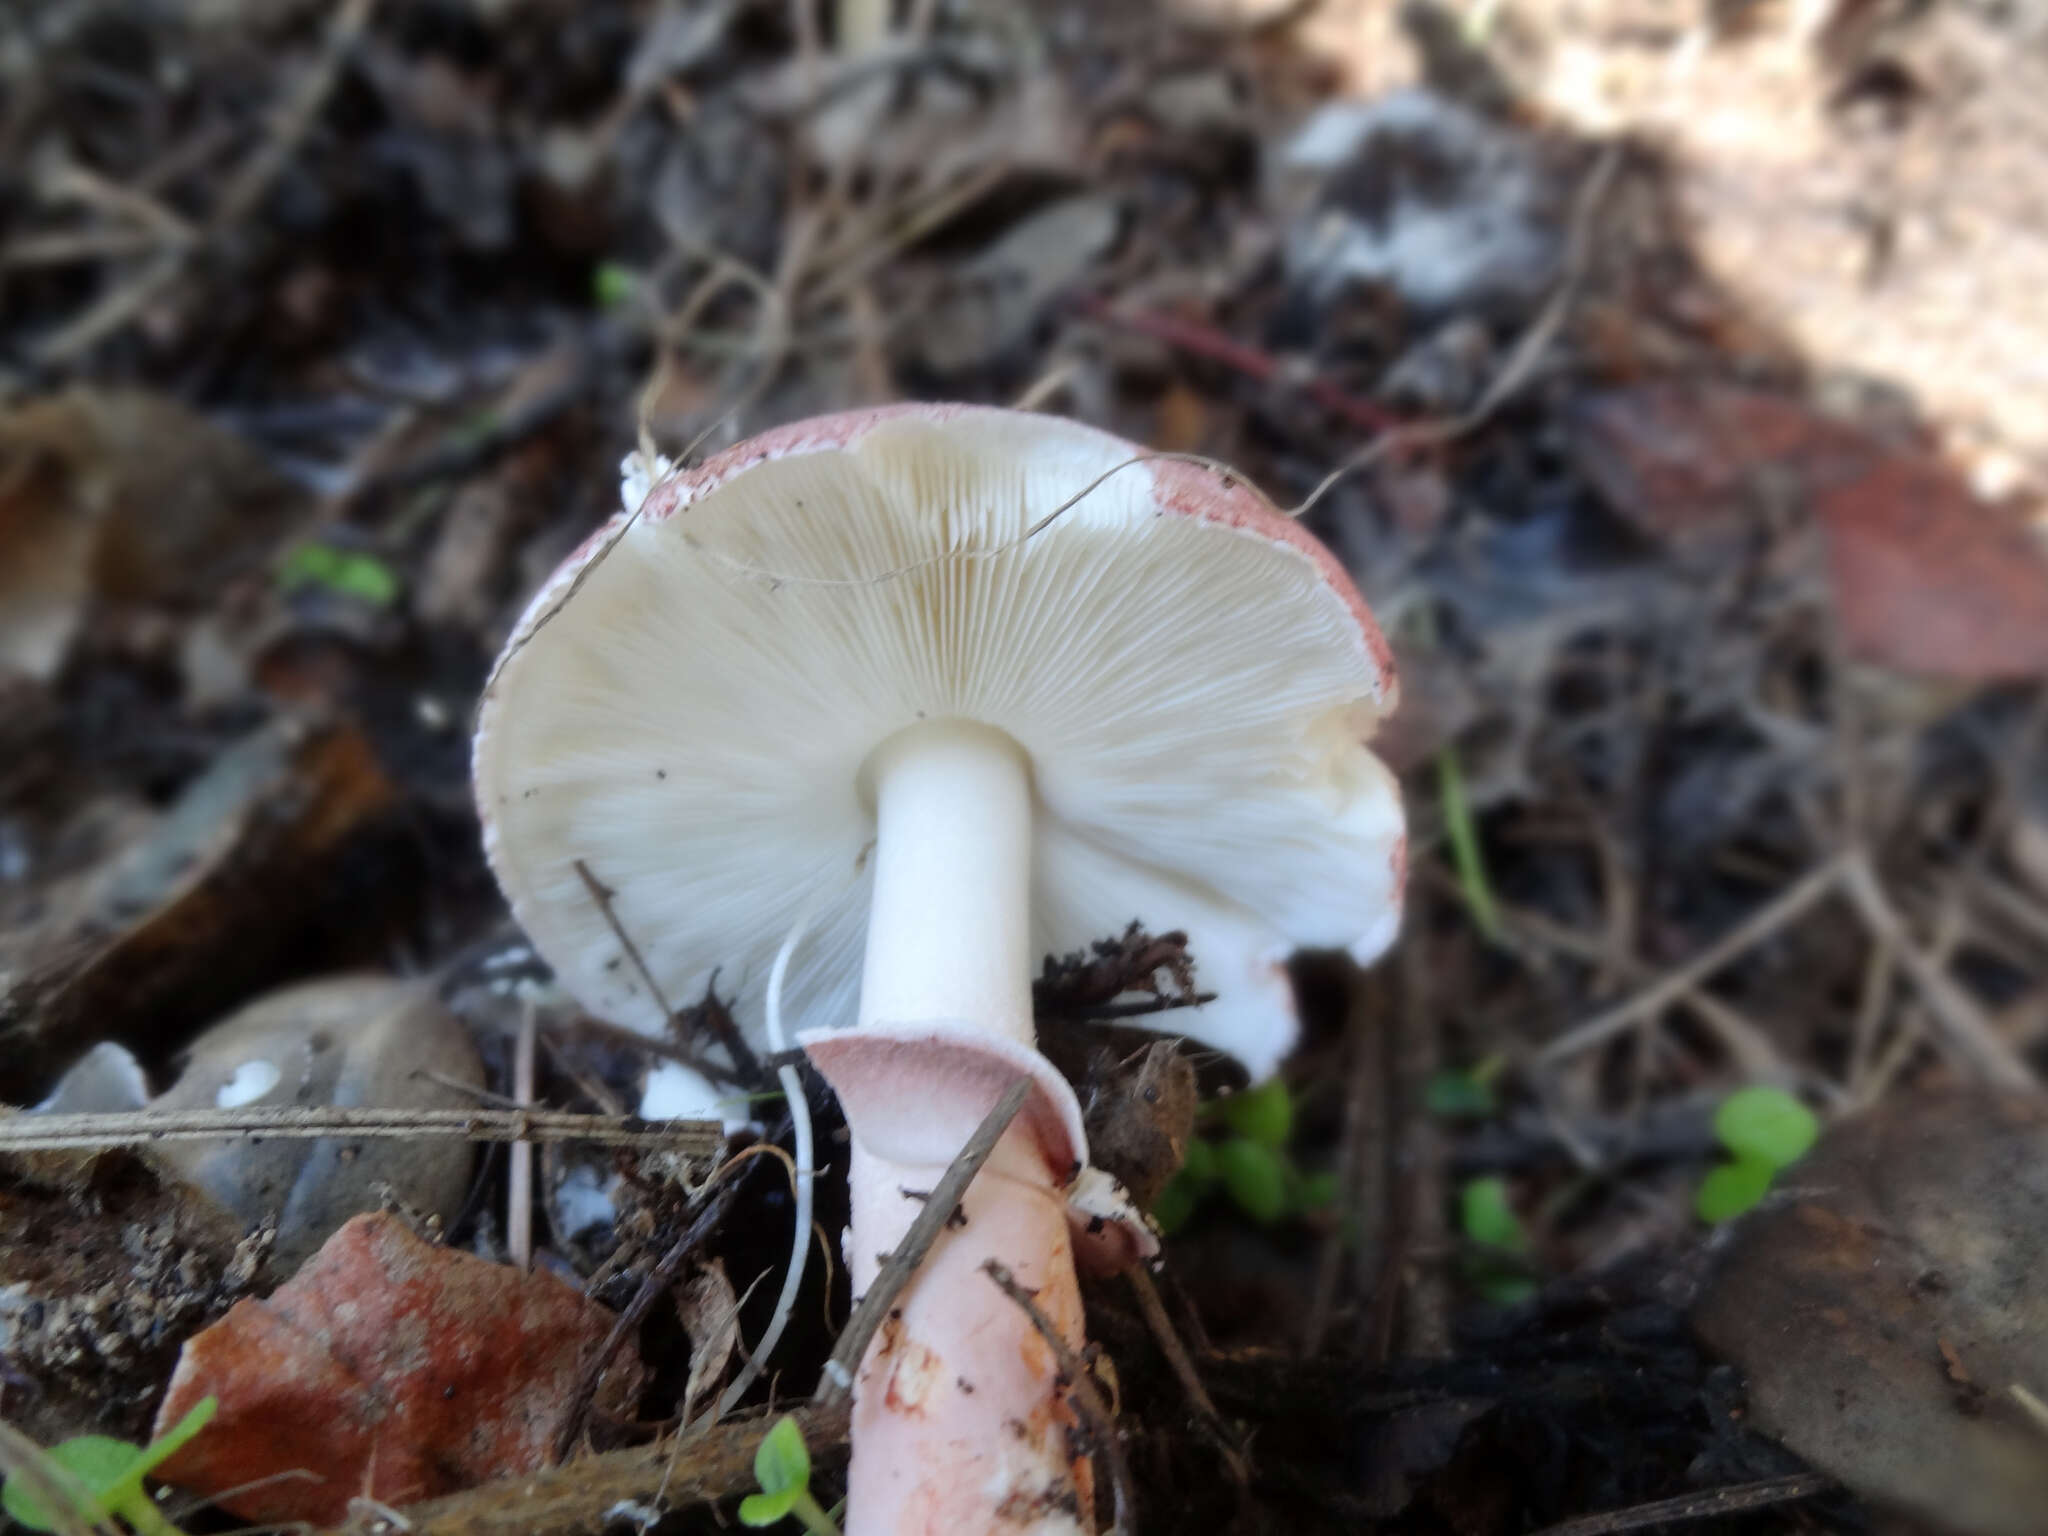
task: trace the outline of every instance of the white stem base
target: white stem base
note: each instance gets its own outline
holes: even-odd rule
[[[1066,1209],[1035,1140],[1022,1125],[1013,1124],[961,1201],[965,1222],[943,1232],[871,1345],[856,1380],[846,1536],[1077,1536],[1088,1528],[1093,1489],[1087,1464],[1069,1455],[1069,1431],[1075,1421],[1060,1389],[1056,1360],[1027,1317],[981,1270],[991,1257],[1008,1266],[1077,1353],[1085,1340]],[[852,1160],[854,1250],[848,1256],[856,1295],[872,1284],[880,1256],[898,1243],[923,1204],[903,1191],[929,1191],[946,1165],[895,1165],[867,1152],[856,1140]]]

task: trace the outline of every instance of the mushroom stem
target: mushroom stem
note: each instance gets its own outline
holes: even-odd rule
[[[840,1095],[852,1134],[849,1266],[856,1293],[868,1287],[967,1137],[1016,1075],[1051,1076],[1034,1049],[1029,976],[1032,788],[1026,756],[1006,735],[966,721],[938,721],[898,733],[871,760],[878,836],[858,1031],[805,1043]],[[1074,1348],[1082,1343],[1082,1314],[1064,1195],[1072,1150],[1054,1153],[1026,1113],[1008,1128],[867,1353],[856,1380],[847,1536],[977,1536],[998,1531],[1049,1536],[1082,1530],[1090,1474],[1068,1449],[1072,1423],[1053,1354],[1029,1321],[980,1271],[991,1258],[1015,1270]]]
[[[877,815],[877,846],[859,1016],[860,1027],[948,1020],[1031,1047],[1034,1042],[1029,966],[1032,792],[1027,760],[1018,745],[998,731],[961,719],[912,726],[886,741],[871,760]]]
[[[1077,1351],[1085,1340],[1067,1214],[1030,1129],[1014,1121],[962,1198],[955,1224],[942,1233],[870,1346],[855,1381],[847,1536],[1061,1536],[1082,1531],[1091,1488],[1087,1465],[1070,1454],[1073,1425],[1054,1355],[1025,1315],[981,1273],[988,1260],[1020,1266],[1019,1282],[1033,1289],[1037,1305]],[[870,1150],[856,1132],[850,1169],[853,1200],[850,1270],[857,1293],[873,1282],[880,1260],[904,1235],[946,1165],[896,1163]]]

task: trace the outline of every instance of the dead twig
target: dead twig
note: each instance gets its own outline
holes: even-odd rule
[[[464,1492],[408,1507],[402,1512],[412,1536],[593,1536],[645,1508],[650,1514],[733,1498],[754,1488],[753,1457],[770,1421],[765,1414],[705,1425],[679,1439],[584,1457],[540,1472],[501,1479]],[[850,1409],[846,1403],[800,1408],[795,1412],[815,1471],[833,1470],[845,1460]],[[365,1518],[326,1536],[362,1536],[376,1526]]]
[[[507,1245],[512,1264],[521,1271],[531,1268],[533,1245],[534,1148],[531,1142],[522,1140],[511,1145],[509,1156],[507,1198]],[[538,1027],[536,1010],[530,1002],[524,1005],[514,1053],[514,1098],[522,1109],[535,1103]]]
[[[1175,315],[1115,305],[1097,295],[1084,295],[1074,302],[1079,313],[1102,324],[1148,336],[1186,353],[1218,363],[1256,382],[1290,389],[1351,425],[1375,433],[1390,433],[1401,429],[1403,419],[1374,402],[1349,394],[1331,381],[1317,376],[1293,377],[1279,358],[1233,338],[1210,324]]]
[[[1477,402],[1456,417],[1408,423],[1388,431],[1334,467],[1289,514],[1297,518],[1308,513],[1338,482],[1399,450],[1415,446],[1437,446],[1465,436],[1487,422],[1534,374],[1537,364],[1566,319],[1590,265],[1597,215],[1621,162],[1621,146],[1607,145],[1581,182],[1573,204],[1562,274],[1550,297],[1518,341]]]
[[[1361,970],[1346,962],[1346,1028],[1350,1058],[1347,1075],[1342,1129],[1336,1165],[1338,1188],[1333,1207],[1339,1217],[1323,1240],[1299,1353],[1306,1359],[1320,1353],[1333,1316],[1348,1248],[1368,1257],[1376,1252],[1387,1223],[1389,1139],[1387,1033],[1368,1005],[1368,980]]]
[[[740,1187],[744,1153],[727,1162],[696,1198],[696,1215],[644,1279],[630,1302],[622,1309],[598,1350],[582,1366],[571,1397],[571,1406],[556,1440],[553,1457],[558,1463],[568,1458],[583,1430],[602,1374],[625,1339],[636,1329],[656,1298],[665,1292],[686,1261],[697,1252],[727,1214]]]
[[[1691,1010],[1717,1038],[1746,1077],[1790,1083],[1812,1077],[1787,1061],[1767,1031],[1699,984],[1687,986],[1671,1000],[1675,1005]],[[1602,968],[1624,980],[1640,985],[1653,977],[1653,969],[1611,939],[1596,939],[1532,911],[1501,903],[1500,916],[1510,943],[1524,943],[1561,953]],[[1816,1089],[1840,1097],[1832,1084],[1814,1081]]]
[[[343,0],[329,25],[319,57],[272,120],[266,138],[236,173],[210,218],[211,233],[218,235],[241,223],[271,189],[305,139],[338,80],[342,66],[369,21],[376,0]]]
[[[343,0],[328,28],[321,53],[272,122],[270,132],[237,173],[210,216],[202,239],[179,239],[36,345],[35,359],[44,366],[62,364],[128,324],[189,271],[198,254],[221,243],[262,200],[300,147],[340,76],[342,66],[368,22],[376,0]]]
[[[1551,1066],[1622,1033],[1683,997],[1725,964],[1795,920],[1839,885],[1846,859],[1838,856],[1815,868],[1689,962],[1670,971],[1632,997],[1571,1028],[1536,1052],[1537,1062]]]
[[[0,1154],[68,1150],[108,1150],[160,1142],[256,1137],[296,1139],[441,1137],[483,1142],[580,1143],[644,1149],[667,1148],[707,1162],[716,1155],[723,1138],[721,1126],[710,1122],[651,1123],[637,1119],[546,1110],[311,1108],[291,1107],[0,1116]]]
[[[573,866],[635,971],[669,1022],[675,1028],[682,1027],[684,1015],[671,1005],[640,950],[619,919],[614,906],[615,891],[597,878],[585,860],[578,858]],[[737,1074],[748,1087],[758,1087],[766,1080],[760,1062],[725,1008],[719,1007],[702,1011],[706,1022],[726,1049]]]
[[[1142,1265],[1131,1268],[1126,1276],[1150,1332],[1196,1412],[1195,1418],[1199,1428],[1225,1461],[1242,1500],[1249,1496],[1249,1467],[1242,1448],[1207,1391],[1161,1300],[1149,1273]]]
[[[1613,1536],[1666,1524],[1712,1518],[1794,1502],[1827,1492],[1837,1486],[1833,1480],[1816,1473],[1803,1473],[1674,1497],[1611,1512],[1581,1517],[1542,1528],[1535,1536]]]
[[[1953,1052],[1986,1082],[2002,1087],[2029,1088],[2035,1086],[2035,1074],[1998,1032],[1977,1002],[1925,951],[1915,944],[1865,856],[1860,850],[1842,863],[1840,871],[1844,893],[1876,940],[1890,947],[1922,996]]]
[[[1022,1077],[1007,1090],[980,1123],[926,1199],[921,1210],[852,1313],[822,1371],[812,1401],[825,1404],[849,1391],[866,1348],[940,1233],[946,1228],[967,1189],[1029,1095],[1032,1083]]]
[[[1394,1160],[1399,1171],[1396,1225],[1400,1240],[1387,1246],[1390,1257],[1401,1256],[1388,1305],[1398,1305],[1402,1352],[1417,1359],[1449,1356],[1451,1299],[1443,1258],[1450,1246],[1445,1214],[1446,1151],[1442,1132],[1427,1107],[1427,1086],[1441,1062],[1440,1016],[1433,993],[1433,979],[1423,946],[1409,944],[1400,953],[1401,999],[1392,1019],[1394,1035],[1390,1053],[1394,1123]]]
[[[1018,1283],[1008,1269],[994,1258],[981,1266],[995,1285],[1024,1312],[1053,1354],[1059,1372],[1093,1441],[1099,1445],[1109,1466],[1114,1512],[1110,1536],[1127,1536],[1134,1530],[1135,1507],[1130,1470],[1115,1423],[1085,1363],[1081,1361],[1055,1326],[1036,1305],[1030,1290]]]

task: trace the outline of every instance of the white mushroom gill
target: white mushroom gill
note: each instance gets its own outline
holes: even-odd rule
[[[1161,513],[1145,467],[1113,475],[1036,537],[1018,542],[1040,518],[1128,456],[1125,446],[1083,428],[993,416],[934,424],[909,418],[876,426],[849,448],[763,461],[666,518],[647,513],[625,527],[486,699],[486,727],[500,742],[478,765],[496,844],[522,850],[497,862],[520,917],[576,995],[605,1016],[653,1031],[662,1021],[581,885],[576,860],[617,891],[616,908],[672,1000],[700,996],[715,969],[743,1027],[759,1035],[762,993],[776,944],[805,906],[819,904],[785,999],[794,1031],[854,1021],[873,880],[874,812],[860,790],[862,769],[880,745],[924,721],[973,721],[1015,742],[1028,763],[1032,799],[1027,958],[1080,948],[1130,922],[1206,931],[1205,971],[1254,975],[1295,944],[1354,944],[1397,906],[1387,854],[1399,835],[1398,803],[1384,770],[1359,743],[1378,671],[1345,600],[1302,553],[1258,533]],[[1265,994],[1228,989],[1183,1026],[1263,1074],[1291,1043]],[[1099,900],[1106,871],[1118,908]]]

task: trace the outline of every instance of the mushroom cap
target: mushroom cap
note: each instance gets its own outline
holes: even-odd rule
[[[892,735],[927,719],[966,718],[1006,732],[1029,758],[1034,803],[1031,920],[1036,951],[1064,955],[1138,921],[1155,931],[1185,930],[1208,1004],[1174,1013],[1173,1028],[1266,1074],[1293,1043],[1295,1009],[1282,962],[1294,947],[1345,947],[1367,961],[1397,930],[1406,853],[1398,787],[1364,742],[1397,699],[1390,656],[1366,605],[1329,551],[1241,483],[1060,418],[980,407],[913,404],[819,418],[776,429],[667,477],[573,553],[525,610],[484,693],[475,748],[475,782],[489,859],[518,919],[565,986],[595,1014],[652,1033],[667,1022],[576,865],[612,891],[612,907],[671,1004],[694,1002],[714,979],[743,1030],[761,1039],[765,985],[778,946],[800,915],[811,922],[784,984],[791,1031],[846,1026],[856,1017],[875,827],[868,759]]]

